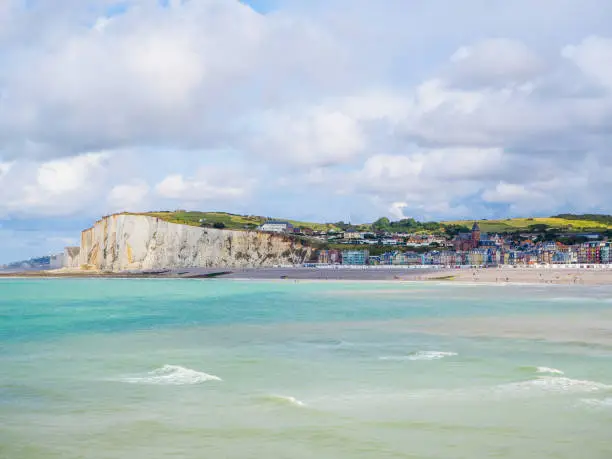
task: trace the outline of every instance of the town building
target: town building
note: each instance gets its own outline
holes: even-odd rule
[[[259,227],[259,231],[279,233],[293,232],[293,225],[286,221],[276,221],[270,220],[272,221],[267,221]]]
[[[369,250],[346,250],[342,252],[342,265],[367,265],[369,257]]]
[[[353,229],[348,229],[350,230],[345,231],[343,237],[346,240],[360,240],[364,239],[364,233],[357,231]]]
[[[470,233],[459,233],[453,240],[453,245],[456,251],[469,251],[478,248],[480,244],[481,240],[481,233],[480,228],[477,222],[474,222],[472,229]]]
[[[342,251],[333,249],[331,250],[319,250],[317,253],[317,262],[320,264],[342,264]]]

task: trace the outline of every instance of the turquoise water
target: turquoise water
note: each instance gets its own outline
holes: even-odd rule
[[[425,283],[248,282],[221,280],[46,280],[0,279],[0,458],[341,458],[602,458],[612,456],[612,287],[440,285]]]

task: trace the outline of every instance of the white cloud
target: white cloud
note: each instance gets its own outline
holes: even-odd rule
[[[90,153],[79,156],[48,161],[40,163],[32,162],[17,162],[0,177],[2,187],[0,187],[0,215],[6,214],[11,215],[67,215],[81,209],[93,200],[99,199],[100,194],[104,192],[103,186],[106,176],[106,165],[109,155],[105,153]]]
[[[370,185],[388,186],[392,184],[397,184],[418,177],[423,168],[423,163],[421,159],[417,157],[398,156],[388,155],[376,155],[367,159],[360,174],[361,178]]]
[[[388,210],[389,215],[395,219],[398,220],[405,218],[404,211],[405,208],[408,207],[408,204],[404,202],[396,202],[392,203]]]
[[[198,175],[191,177],[185,177],[180,174],[173,174],[169,175],[156,185],[155,189],[157,194],[163,198],[172,199],[184,203],[193,203],[212,202],[217,201],[226,202],[242,198],[246,195],[254,184],[253,180],[245,177],[232,174],[213,168],[207,168],[199,171]]]
[[[525,185],[501,182],[492,190],[487,190],[483,195],[484,199],[489,202],[493,202],[512,203],[518,201],[523,201],[527,199],[531,199],[535,196],[527,189]]]
[[[543,71],[545,66],[541,59],[525,44],[514,40],[506,39],[487,39],[468,46],[461,46],[451,57],[452,66],[450,70],[451,78],[454,83],[471,87],[478,87],[492,85],[520,84],[538,77]]]
[[[108,155],[100,153],[92,153],[66,159],[55,160],[43,163],[38,167],[35,193],[49,193],[52,195],[77,192],[86,186],[101,167],[103,161],[108,158]]]
[[[142,210],[143,201],[147,197],[150,188],[147,183],[141,180],[137,180],[131,183],[117,185],[113,187],[108,195],[108,204],[113,211],[135,211]]]
[[[325,66],[329,79],[336,70],[343,72],[341,63],[334,62],[339,50],[330,38],[314,24],[279,15],[264,16],[238,1],[209,0],[204,2],[182,2],[170,8],[159,7],[156,2],[138,1],[126,13],[109,18],[96,17],[90,30],[82,27],[83,6],[75,5],[71,24],[55,24],[52,14],[47,27],[59,27],[51,45],[42,40],[48,39],[45,34],[29,40],[30,47],[14,46],[10,65],[0,71],[0,82],[6,89],[5,103],[0,105],[0,132],[5,131],[5,140],[0,134],[0,155],[4,147],[4,156],[31,155],[31,145],[35,145],[39,156],[58,156],[82,153],[86,149],[109,149],[134,145],[156,146],[166,144],[179,148],[207,148],[234,143],[244,144],[246,132],[235,132],[240,120],[253,112],[268,108],[271,102],[285,99],[283,88],[293,85],[293,73],[312,72],[315,79],[321,76],[317,66]],[[324,113],[314,117],[311,126],[304,126],[320,139],[313,142],[325,149],[347,148],[335,144],[325,131],[329,122],[342,131],[347,122],[336,115]]]
[[[487,4],[483,15],[482,2],[466,0],[460,5],[434,0],[417,7],[409,2],[376,3],[344,0],[301,2],[281,1],[276,11],[262,15],[237,0],[177,1],[165,9],[152,0],[127,0],[127,12],[107,17],[107,0],[68,0],[60,6],[38,1],[26,8],[5,0],[0,3],[0,215],[62,215],[86,212],[94,214],[137,207],[157,208],[216,203],[219,208],[248,202],[280,215],[321,212],[320,195],[329,197],[329,205],[352,213],[363,212],[365,198],[379,211],[399,215],[505,212],[563,210],[594,206],[612,212],[605,200],[612,132],[612,75],[607,64],[612,58],[608,25],[612,20],[612,5],[602,0],[579,5],[569,0]],[[548,197],[529,200],[525,194]]]
[[[612,38],[607,38],[592,36],[583,40],[580,44],[567,46],[562,51],[562,55],[566,58],[574,62],[588,77],[593,79],[597,83],[612,90],[612,69],[610,65],[612,61]]]
[[[0,179],[6,174],[9,172],[13,165],[13,163],[7,162],[0,162]]]
[[[285,162],[307,165],[331,165],[348,161],[361,152],[365,146],[365,137],[356,119],[338,111],[328,111],[321,107],[304,114],[274,113],[267,113],[258,119],[259,129],[253,141],[253,148],[263,156],[270,156]]]

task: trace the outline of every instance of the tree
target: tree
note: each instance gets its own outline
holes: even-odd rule
[[[587,242],[588,242],[589,239],[583,236],[581,236],[573,234],[569,234],[567,235],[559,236],[558,241],[565,245],[572,245],[581,244]]]
[[[448,225],[444,225],[444,228],[446,233],[449,237],[453,237],[461,233],[468,233],[471,231],[470,230],[467,226],[463,225],[453,224],[446,224]]]
[[[213,228],[219,229],[223,229],[227,226],[222,222],[216,222],[213,224]]]
[[[437,222],[426,222],[422,224],[422,225],[425,230],[432,231],[436,231],[440,229],[441,227],[441,225]]]
[[[533,224],[528,227],[529,232],[536,233],[543,233],[547,231],[550,227],[546,224]]]
[[[372,228],[376,230],[380,230],[384,231],[389,229],[391,225],[391,223],[389,219],[385,217],[382,217],[377,220],[372,224]]]
[[[546,232],[541,234],[536,238],[536,242],[552,242],[556,241],[561,237],[560,234],[553,230],[550,230]]]

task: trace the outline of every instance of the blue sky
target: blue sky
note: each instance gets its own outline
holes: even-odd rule
[[[612,131],[612,3],[604,0],[427,1],[313,0],[122,0],[67,0],[63,2],[0,0],[0,263],[60,251],[65,244],[78,242],[79,232],[102,215],[114,212],[185,208],[331,221],[369,221],[381,216],[427,219],[485,218],[569,212],[611,212],[612,161],[610,135]]]

